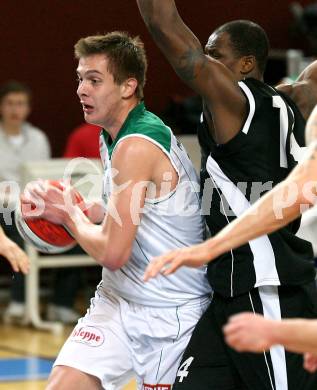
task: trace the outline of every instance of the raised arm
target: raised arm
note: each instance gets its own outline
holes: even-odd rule
[[[222,133],[230,132],[227,137],[220,139],[224,143],[235,135],[240,129],[242,122],[245,117],[247,108],[246,100],[239,87],[231,71],[219,61],[205,54],[199,41],[189,28],[185,25],[178,12],[174,0],[137,0],[140,12],[153,38],[175,70],[179,77],[203,98],[208,110],[212,113],[215,129]]]

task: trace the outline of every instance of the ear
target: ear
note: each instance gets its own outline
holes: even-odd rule
[[[135,92],[138,85],[138,81],[134,78],[129,78],[123,82],[122,85],[122,97],[125,98],[130,98]]]
[[[254,56],[252,55],[248,55],[250,56],[246,56],[242,57],[241,62],[242,62],[241,64],[240,73],[244,75],[251,73],[255,68],[256,66],[256,60]]]

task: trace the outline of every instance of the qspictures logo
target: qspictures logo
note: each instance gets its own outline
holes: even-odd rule
[[[143,384],[143,390],[171,390],[172,388],[172,386],[171,385],[161,384],[153,385],[147,384]]]
[[[70,340],[76,342],[82,343],[93,347],[98,347],[102,345],[104,341],[104,335],[102,331],[98,328],[90,326],[84,326],[80,327],[76,327],[70,337]]]

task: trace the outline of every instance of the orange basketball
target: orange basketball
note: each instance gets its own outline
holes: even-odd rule
[[[76,245],[76,242],[66,228],[62,225],[58,225],[42,218],[32,218],[24,219],[21,210],[21,206],[19,206],[15,213],[15,222],[18,230],[23,239],[34,246],[38,251],[46,253],[61,253],[70,249]],[[76,191],[73,201],[78,204],[84,201],[80,193]],[[51,180],[49,183],[62,190],[65,188],[61,181],[55,181]]]

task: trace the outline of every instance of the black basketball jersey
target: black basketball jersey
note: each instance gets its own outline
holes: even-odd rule
[[[201,188],[202,206],[211,234],[214,235],[243,212],[261,196],[285,178],[296,165],[296,155],[304,145],[305,122],[299,110],[291,100],[263,82],[253,79],[238,82],[247,99],[249,106],[249,113],[239,133],[226,144],[218,145],[213,141],[204,116],[199,126],[198,133],[202,151]],[[265,235],[251,241],[247,244],[222,255],[208,265],[208,278],[211,285],[221,295],[229,297],[244,293],[255,287],[266,285],[276,285],[299,284],[314,280],[315,273],[312,261],[313,255],[311,244],[295,235],[301,221],[298,220],[272,234]]]

